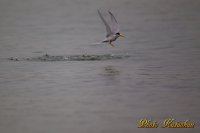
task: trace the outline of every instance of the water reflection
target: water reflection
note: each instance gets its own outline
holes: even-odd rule
[[[102,73],[100,74],[103,78],[103,82],[104,80],[106,85],[111,85],[115,84],[119,82],[119,78],[120,72],[117,68],[111,65],[107,66],[106,65],[103,69]]]
[[[114,77],[120,74],[120,71],[118,70],[113,66],[107,66],[105,67],[104,68],[104,75],[107,76]]]

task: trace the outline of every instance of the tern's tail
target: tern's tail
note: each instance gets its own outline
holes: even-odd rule
[[[100,42],[94,42],[89,45],[93,46],[100,46],[101,43],[102,45],[102,41],[98,41]]]

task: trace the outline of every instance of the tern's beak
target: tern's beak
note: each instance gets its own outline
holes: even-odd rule
[[[120,34],[119,36],[125,38],[125,36]]]

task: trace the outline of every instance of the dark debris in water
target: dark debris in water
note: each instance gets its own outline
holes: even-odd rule
[[[14,61],[26,60],[24,61],[92,61],[109,60],[118,59],[127,58],[130,56],[126,55],[116,55],[112,54],[96,55],[69,55],[61,56],[63,55],[58,56],[48,55],[50,54],[46,54],[41,56],[36,57],[32,57],[22,58],[21,59],[16,57],[12,57],[8,59]]]

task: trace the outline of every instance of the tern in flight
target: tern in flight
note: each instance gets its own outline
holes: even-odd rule
[[[106,27],[107,34],[106,37],[102,42],[103,43],[107,42],[113,47],[115,46],[111,43],[114,41],[119,37],[123,37],[125,36],[121,35],[119,31],[120,31],[119,25],[116,19],[113,14],[109,11],[108,11],[111,17],[111,25],[108,24],[103,17],[100,11],[98,9],[98,13],[101,19]]]

